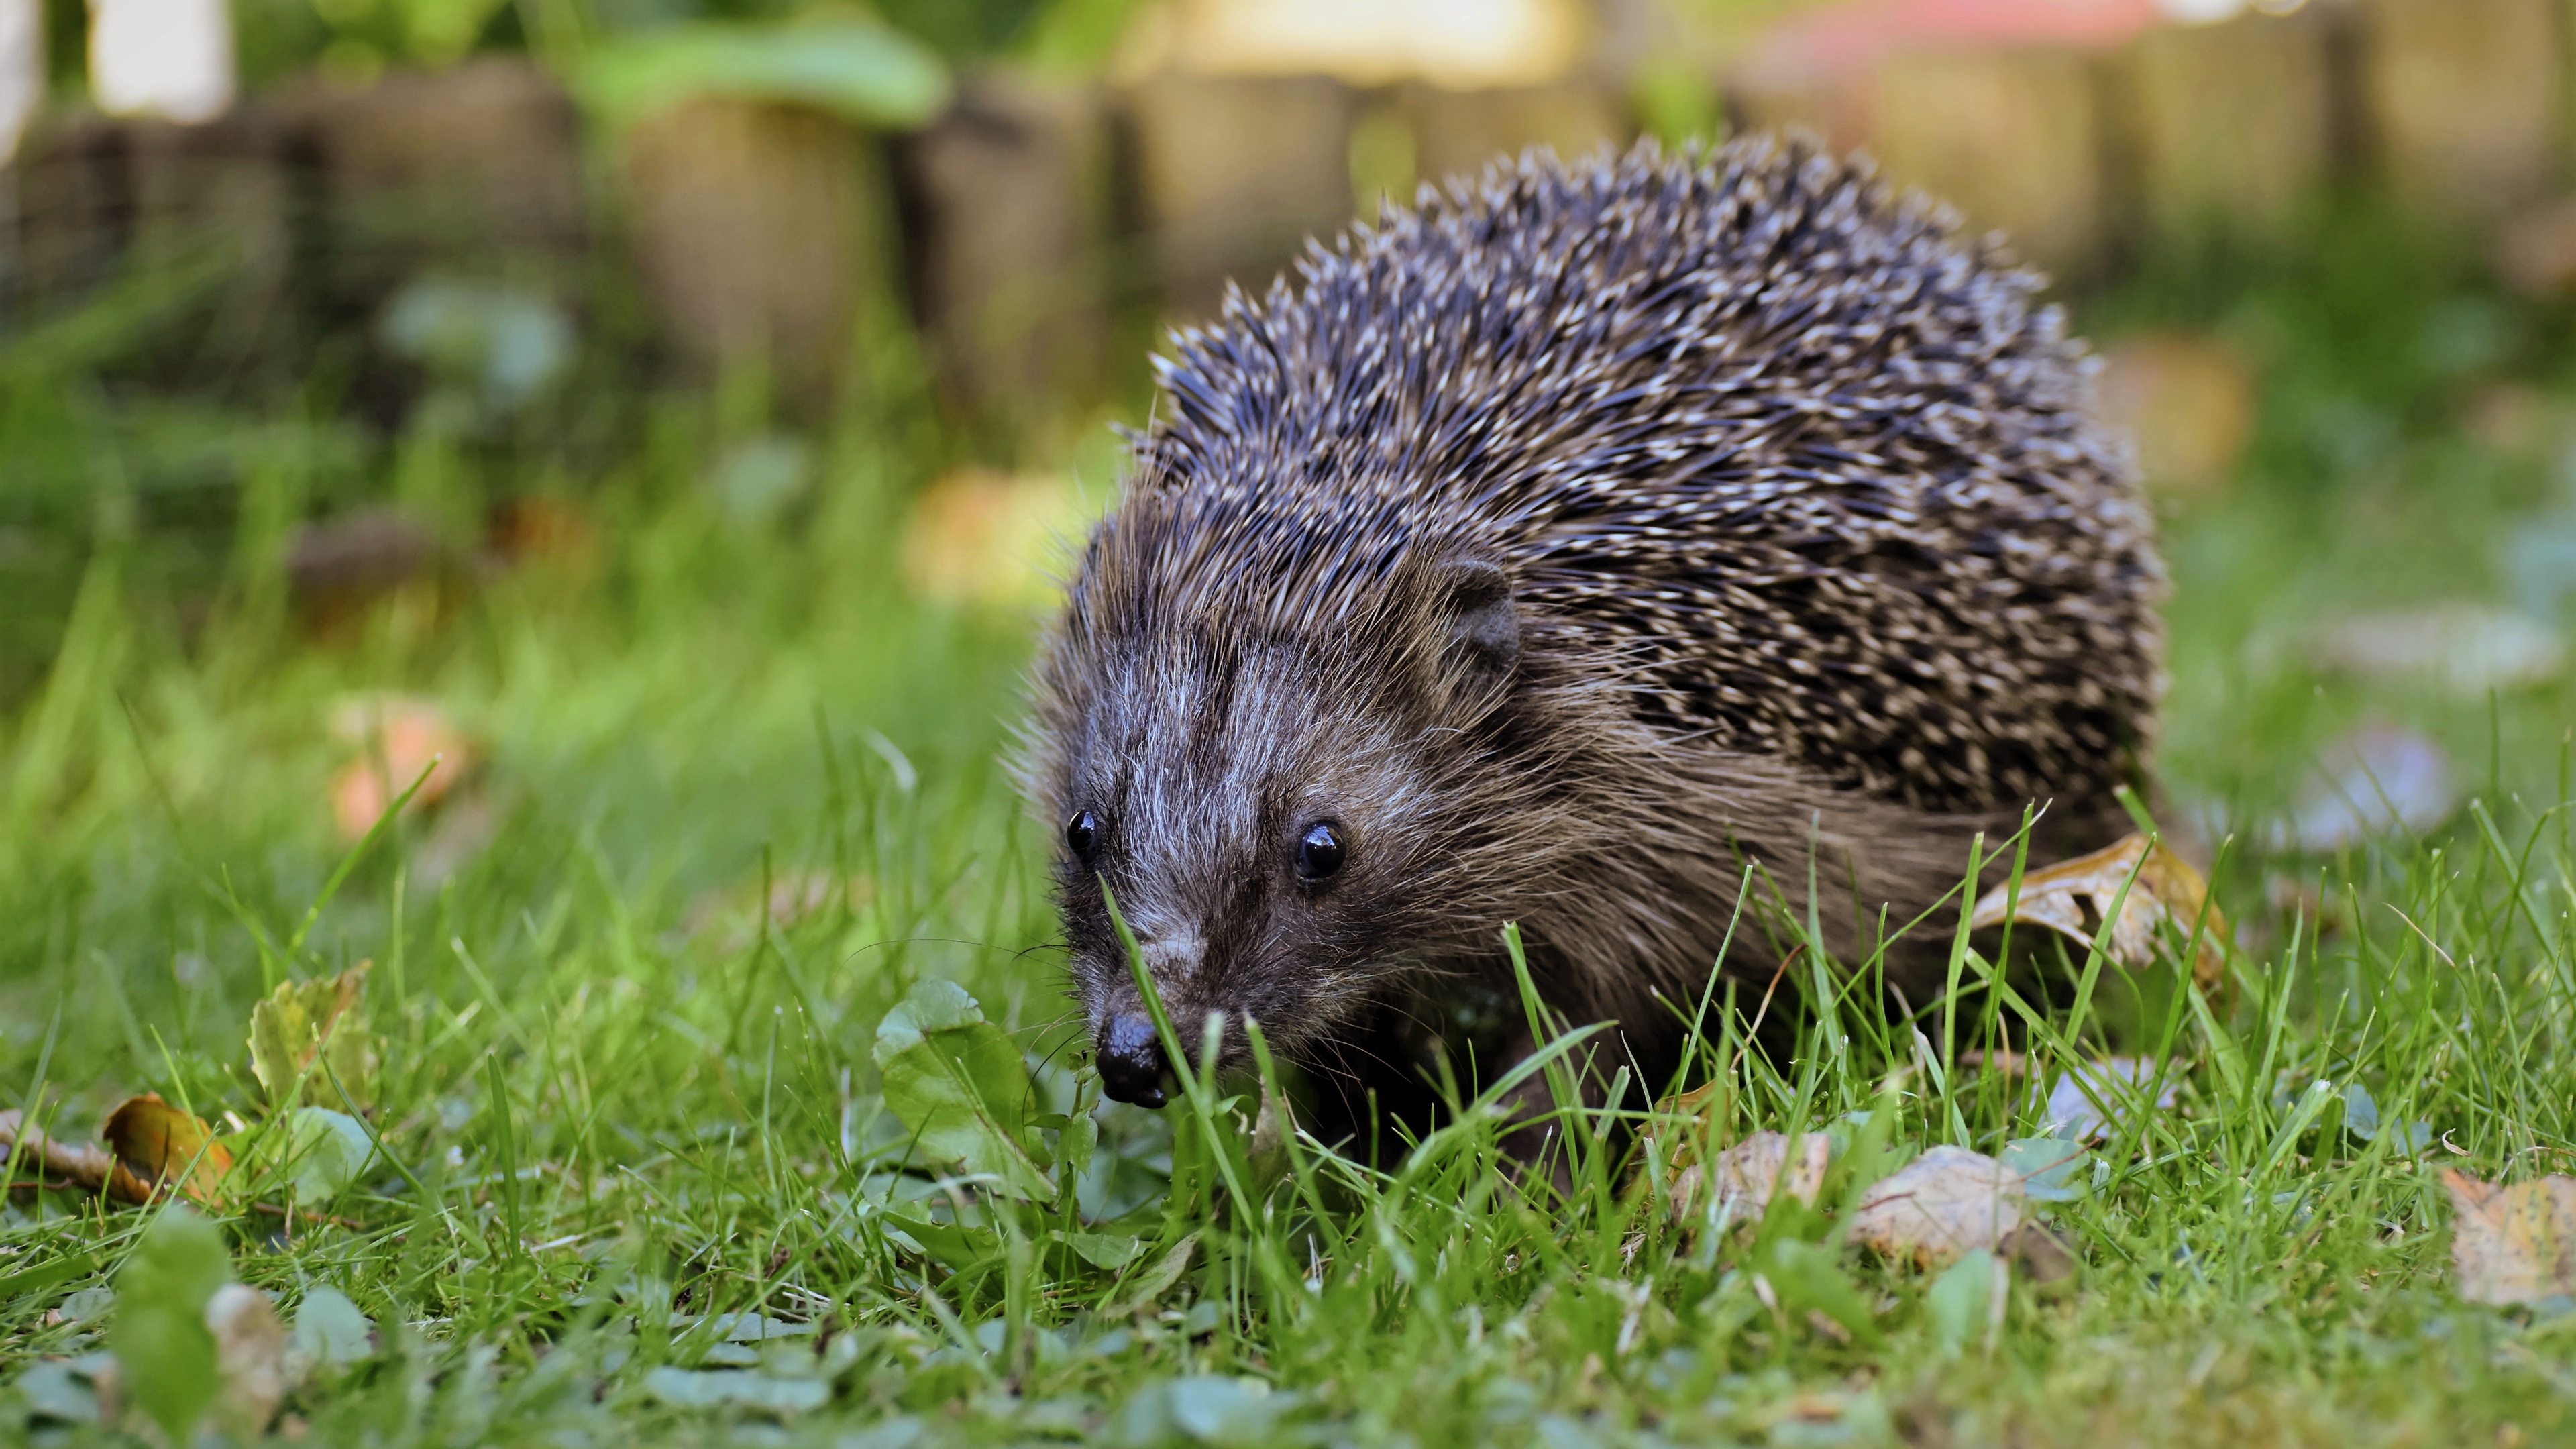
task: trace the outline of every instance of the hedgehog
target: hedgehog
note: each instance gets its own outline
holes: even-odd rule
[[[1616,1024],[1610,1057],[1656,1081],[1679,1067],[1691,1012],[1717,978],[1773,980],[1786,937],[1759,923],[1811,923],[1836,960],[1872,963],[1891,994],[1937,995],[1950,932],[1901,932],[1963,885],[1976,832],[2013,832],[2035,810],[2034,861],[2106,843],[2148,752],[2161,685],[2161,563],[2125,451],[2090,418],[2087,354],[1999,238],[1965,239],[1954,214],[1805,137],[1667,154],[1650,142],[1568,164],[1535,150],[1317,243],[1258,300],[1230,286],[1216,321],[1174,334],[1125,482],[1073,561],[1065,603],[1034,663],[1022,770],[1034,811],[1057,840],[1053,877],[1073,979],[1107,1097],[1157,1107],[1174,1085],[1119,923],[1193,1055],[1212,1042],[1224,1072],[1251,1061],[1247,1024],[1342,1104],[1424,1102],[1440,1050],[1488,1080],[1535,1049],[1506,927],[1542,1002],[1566,1022]]]

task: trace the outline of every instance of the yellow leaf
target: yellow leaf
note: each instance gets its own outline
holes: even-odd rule
[[[301,1083],[300,1101],[337,1110],[364,1111],[370,1104],[373,1078],[378,1065],[377,1041],[366,1026],[362,1004],[363,985],[372,961],[364,961],[335,977],[305,983],[284,982],[253,1007],[249,1042],[254,1072],[276,1106],[290,1105],[284,1097]],[[326,1071],[316,1064],[317,1057],[330,1068]]]
[[[2191,971],[2195,983],[2206,992],[2223,982],[2230,932],[2224,917],[2208,899],[2205,881],[2190,864],[2142,834],[2132,834],[2108,848],[2025,875],[2011,899],[2009,885],[1995,888],[1977,902],[1969,922],[1976,930],[2012,922],[2045,927],[2083,946],[2092,945],[2100,921],[2127,884],[2128,892],[2110,936],[2110,959],[2135,970],[2154,964],[2158,928],[2170,924],[2178,936],[2190,936],[2199,925]]]
[[[2511,1186],[2483,1182],[2456,1171],[2445,1171],[2442,1179],[2456,1209],[2453,1254],[2456,1292],[2466,1301],[2493,1304],[2529,1303],[2576,1292],[2576,1178],[2556,1175]]]

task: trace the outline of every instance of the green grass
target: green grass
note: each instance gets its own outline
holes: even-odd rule
[[[693,484],[711,450],[689,426],[610,449],[589,490],[599,555],[486,579],[441,611],[398,601],[332,645],[298,643],[269,563],[297,484],[280,464],[246,495],[204,619],[183,622],[141,536],[95,533],[48,672],[0,732],[0,1105],[37,1107],[75,1137],[140,1088],[264,1130],[244,1036],[267,986],[372,959],[372,1021],[387,1045],[374,1124],[393,1156],[299,1224],[251,1207],[223,1220],[237,1274],[294,1306],[327,1285],[375,1319],[381,1352],[297,1390],[289,1409],[321,1442],[586,1444],[659,1437],[885,1445],[1079,1440],[1306,1444],[2548,1442],[2576,1435],[2576,1316],[2464,1305],[2451,1294],[2441,1166],[2515,1179],[2562,1168],[2576,1147],[2576,853],[2569,850],[2564,743],[2576,700],[2564,683],[2479,702],[2315,676],[2275,640],[2344,609],[2501,595],[2497,540],[2558,501],[2549,458],[2483,449],[2455,425],[2477,386],[2517,376],[2576,406],[2576,370],[2542,318],[2498,309],[2463,274],[2362,237],[2312,270],[2238,259],[2155,273],[2093,307],[2099,326],[2207,325],[2250,350],[2268,379],[2259,435],[2233,488],[2170,519],[2175,681],[2162,765],[2171,793],[2255,820],[2290,798],[2316,749],[2364,715],[2394,716],[2444,741],[2479,800],[2437,838],[2294,862],[2232,846],[2214,884],[2250,948],[2222,1025],[2169,1014],[2175,994],[2106,972],[2088,1041],[2162,1039],[2186,1062],[2172,1109],[2126,1116],[2051,1214],[2087,1265],[2072,1285],[2017,1284],[1992,1345],[1937,1332],[1925,1275],[1846,1252],[1802,1291],[1773,1241],[1822,1237],[1825,1223],[1784,1214],[1745,1238],[1678,1237],[1608,1151],[1587,1152],[1570,1204],[1530,1202],[1497,1175],[1490,1123],[1453,1128],[1381,1174],[1307,1147],[1247,1153],[1238,1084],[1212,1083],[1162,1114],[1103,1108],[1090,1172],[1052,1200],[1010,1201],[906,1159],[911,1134],[880,1100],[878,1024],[921,981],[960,982],[1023,1051],[1040,1112],[1086,1105],[1033,834],[1001,767],[1026,621],[922,606],[892,578],[891,527],[932,446],[845,428],[817,502],[782,530],[734,524]],[[1949,1060],[1922,1072],[1902,1031],[1793,987],[1794,1056],[1734,1055],[1713,1016],[1711,1057],[1731,1083],[1716,1135],[1882,1114],[1892,1143],[1993,1149],[2034,1129],[1999,1081]],[[432,695],[486,742],[490,843],[460,857],[437,817],[392,831],[285,951],[342,859],[326,809],[333,701],[367,688]],[[114,1282],[152,1215],[55,1192],[0,1208],[0,1280],[70,1260],[91,1270],[0,1301],[0,1370],[102,1348],[102,1320],[48,1321],[74,1292]],[[646,1387],[654,1369],[735,1362],[829,1388],[808,1412],[672,1408]],[[2321,1081],[2439,1134],[2420,1161],[2311,1107]],[[820,871],[864,882],[845,905],[764,923],[758,882]],[[0,1387],[0,1436],[104,1443],[114,1432],[44,1417]],[[813,1329],[761,1345],[718,1345],[706,1315],[757,1311]],[[506,465],[435,441],[365,467],[470,473]],[[1851,1343],[1811,1325],[1840,1273],[1868,1311]],[[2329,928],[2270,904],[2283,877],[2323,885]],[[1990,1000],[1959,999],[1958,1048],[1988,1044]],[[1171,1246],[1195,1238],[1184,1267],[1145,1302]],[[2476,349],[2458,340],[2471,314],[2505,318]],[[1037,1165],[1079,1149],[1048,1126]]]

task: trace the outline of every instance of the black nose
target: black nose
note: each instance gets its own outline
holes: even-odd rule
[[[1098,1046],[1098,1066],[1104,1090],[1111,1099],[1157,1109],[1167,1101],[1163,1083],[1167,1063],[1150,1018],[1142,1012],[1124,1012],[1110,1019]]]

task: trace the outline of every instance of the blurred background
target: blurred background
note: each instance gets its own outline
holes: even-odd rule
[[[2576,65],[2576,7],[2567,0],[813,0],[0,0],[0,866],[6,977],[61,981],[97,900],[175,901],[218,863],[290,903],[430,758],[414,881],[554,869],[577,845],[670,896],[669,920],[702,921],[770,848],[822,858],[814,792],[845,767],[907,793],[935,776],[977,801],[916,816],[1018,858],[999,754],[1052,550],[1116,482],[1115,422],[1141,422],[1162,330],[1210,315],[1229,276],[1259,289],[1315,234],[1526,145],[1572,152],[1800,124],[2011,235],[2100,347],[2102,409],[2136,438],[2178,577],[2168,783],[2194,821],[2287,851],[2341,849],[2390,824],[2437,826],[2472,790],[2564,800],[2565,633],[2576,592]],[[1043,934],[1043,908],[1012,895],[978,940]],[[154,958],[211,908],[198,900],[133,940]],[[964,878],[921,865],[928,900]]]

